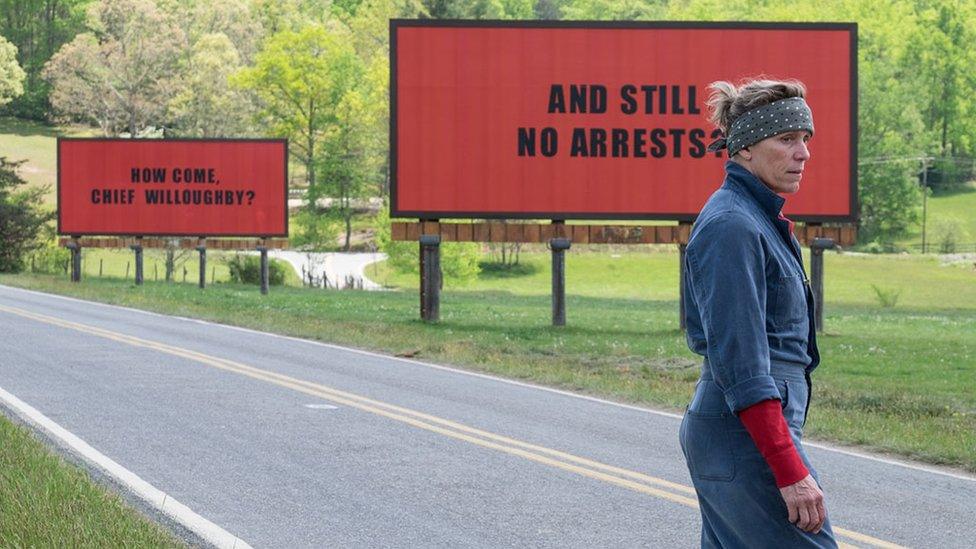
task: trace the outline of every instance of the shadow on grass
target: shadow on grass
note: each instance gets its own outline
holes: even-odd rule
[[[21,137],[34,137],[36,136],[54,138],[59,137],[92,137],[101,136],[97,132],[97,128],[90,128],[82,126],[70,126],[66,127],[58,126],[50,126],[38,121],[21,119],[13,117],[0,116],[0,134],[15,135]]]
[[[966,195],[976,193],[976,182],[972,181],[962,185],[943,188],[933,191],[932,198],[948,198],[962,195]]]
[[[0,134],[10,134],[22,137],[40,136],[47,137],[56,137],[64,135],[58,128],[44,125],[38,122],[9,117],[0,117]]]

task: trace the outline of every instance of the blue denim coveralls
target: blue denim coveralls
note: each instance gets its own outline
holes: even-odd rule
[[[738,163],[727,161],[725,183],[709,199],[695,223],[686,251],[686,304],[687,342],[692,351],[704,357],[701,377],[681,425],[680,440],[700,503],[703,522],[701,547],[837,547],[828,520],[818,535],[808,534],[789,522],[787,510],[771,471],[736,414],[740,411],[766,399],[780,399],[795,445],[809,472],[818,478],[800,443],[810,396],[810,372],[820,363],[813,318],[813,297],[806,280],[799,244],[789,229],[788,222],[778,218],[785,201]]]

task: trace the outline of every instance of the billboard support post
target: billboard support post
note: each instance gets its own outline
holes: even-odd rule
[[[571,239],[559,237],[550,240],[549,245],[552,255],[552,326],[565,326],[566,320],[565,293],[565,252],[571,247]]]
[[[815,319],[815,327],[817,332],[823,332],[823,306],[824,302],[823,295],[824,272],[823,263],[823,253],[825,249],[834,249],[835,243],[832,239],[826,238],[815,238],[811,244],[811,267],[812,291],[814,299]]]
[[[269,292],[269,284],[268,280],[269,276],[268,257],[268,249],[265,242],[262,241],[261,245],[257,246],[257,249],[260,253],[260,290],[262,295],[267,295]]]
[[[135,257],[135,285],[143,285],[143,249],[141,236],[136,238],[136,244],[129,246],[134,251]]]
[[[204,290],[206,283],[206,242],[205,238],[200,238],[199,245],[195,248],[199,253],[199,288]]]
[[[71,282],[79,282],[81,278],[81,246],[78,237],[73,237],[66,247],[70,250],[71,256]]]
[[[419,239],[420,247],[420,295],[421,319],[427,322],[437,322],[439,318],[439,309],[441,282],[442,276],[440,262],[440,246],[441,238],[439,234],[422,234]]]

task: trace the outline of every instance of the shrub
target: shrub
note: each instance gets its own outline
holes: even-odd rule
[[[934,225],[932,232],[932,240],[937,246],[939,252],[945,254],[957,252],[957,248],[967,237],[967,233],[962,222],[954,218],[948,218],[937,221]]]
[[[230,259],[226,261],[230,272],[230,278],[232,282],[248,284],[260,284],[260,257],[255,255],[241,254],[237,254]],[[289,267],[283,262],[279,260],[269,259],[268,272],[268,279],[269,285],[283,285],[285,276],[285,269]]]
[[[480,272],[480,278],[514,278],[533,275],[540,270],[536,264],[528,263],[506,264],[493,261],[479,261]]]
[[[872,285],[873,290],[880,305],[884,308],[891,308],[895,307],[901,292],[900,290],[892,289],[887,289],[881,288],[875,285]]]
[[[393,270],[402,273],[419,273],[419,246],[417,242],[393,241],[390,232],[390,221],[388,207],[385,203],[376,218],[376,237],[379,250],[387,254],[388,263]],[[440,258],[442,271],[445,279],[457,282],[465,282],[477,276],[480,271],[479,260],[481,256],[480,247],[477,243],[444,242],[440,245],[441,251]]]
[[[71,257],[70,252],[67,248],[59,246],[56,236],[46,240],[44,244],[29,254],[27,262],[32,272],[36,272],[50,274],[67,274],[70,264]]]

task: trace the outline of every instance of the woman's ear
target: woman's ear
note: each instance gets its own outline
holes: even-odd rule
[[[740,150],[737,154],[744,160],[746,161],[750,161],[752,156],[751,152],[748,147],[747,147],[740,149]]]

